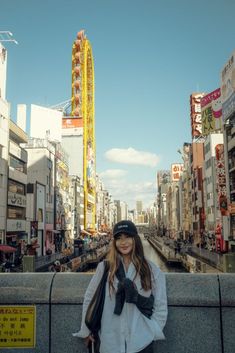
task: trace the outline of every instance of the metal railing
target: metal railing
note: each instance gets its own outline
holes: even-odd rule
[[[57,260],[59,260],[65,257],[65,255],[61,253],[55,253],[50,255],[40,256],[35,258],[35,270],[36,270],[43,267],[48,265],[48,266]]]

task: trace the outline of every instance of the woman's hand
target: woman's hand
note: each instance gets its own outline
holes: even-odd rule
[[[95,342],[95,340],[93,336],[91,335],[90,335],[83,340],[85,340],[85,344],[87,348],[88,347],[90,343]]]

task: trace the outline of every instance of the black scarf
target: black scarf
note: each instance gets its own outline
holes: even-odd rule
[[[122,261],[120,261],[119,264],[118,268],[115,274],[118,280],[118,285],[115,299],[115,303],[114,314],[119,315],[121,314],[125,301],[124,281],[126,277],[124,267]],[[150,319],[152,315],[154,306],[154,297],[152,293],[149,297],[140,296],[142,295],[138,294],[138,299],[136,305],[137,307],[143,315]]]

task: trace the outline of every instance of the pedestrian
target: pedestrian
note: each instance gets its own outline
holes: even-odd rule
[[[6,260],[4,264],[5,273],[6,272],[10,272],[12,265],[12,264],[8,258],[6,258]]]
[[[59,260],[56,260],[54,263],[53,270],[51,271],[56,272],[61,272],[61,264]]]
[[[100,340],[100,353],[132,353],[136,352],[143,353],[153,353],[153,341],[164,339],[165,337],[162,331],[165,325],[167,317],[167,301],[165,280],[165,276],[158,266],[145,258],[142,242],[134,223],[128,220],[123,220],[114,225],[113,232],[113,240],[107,258],[109,268],[109,272],[105,292],[105,298],[100,330],[99,334]],[[104,271],[104,262],[100,262],[96,271],[86,291],[83,304],[83,309],[81,330],[73,336],[84,338],[87,346],[94,340],[90,332],[85,323],[85,316],[88,306],[101,279]]]

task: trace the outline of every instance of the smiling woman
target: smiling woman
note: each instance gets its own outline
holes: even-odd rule
[[[113,241],[107,259],[109,271],[105,289],[105,297],[101,323],[101,328],[99,332],[100,342],[100,353],[112,352],[113,353],[129,352],[153,353],[153,341],[164,339],[163,329],[165,325],[167,317],[167,302],[165,281],[165,277],[158,266],[147,260],[144,255],[143,246],[135,224],[128,220],[123,220],[114,225],[113,232]],[[103,262],[98,265],[96,272],[91,281],[86,291],[83,306],[82,324],[79,332],[74,335],[85,339],[85,343],[89,346],[95,339],[85,324],[85,320],[87,309],[105,273],[105,264]]]

